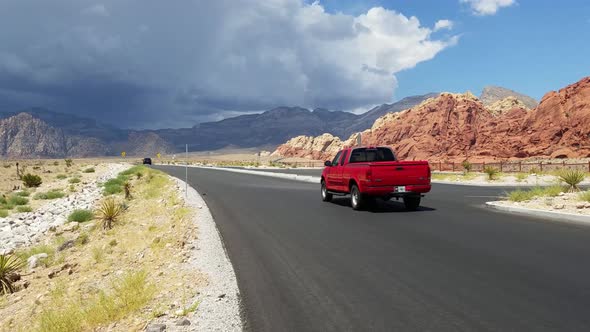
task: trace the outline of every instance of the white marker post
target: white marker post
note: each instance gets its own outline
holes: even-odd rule
[[[185,157],[186,155],[185,172],[185,197],[189,196],[188,195],[188,144],[186,144],[186,152]]]

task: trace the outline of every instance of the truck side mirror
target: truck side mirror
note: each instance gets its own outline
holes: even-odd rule
[[[325,161],[324,165],[327,167],[331,167],[332,165],[331,161]]]

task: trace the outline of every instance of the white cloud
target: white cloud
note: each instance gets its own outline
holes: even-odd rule
[[[452,29],[454,25],[454,22],[446,19],[442,19],[444,20],[438,20],[435,24],[433,32],[434,31],[438,31],[444,29]]]
[[[390,101],[397,85],[396,73],[433,58],[444,49],[456,44],[458,37],[434,39],[431,35],[435,28],[423,27],[418,18],[378,7],[357,16],[327,13],[319,3],[306,4],[301,0],[244,1],[240,0],[184,1],[102,0],[103,4],[96,4],[88,0],[56,0],[52,1],[20,0],[11,3],[0,12],[0,42],[6,55],[0,57],[0,89],[47,96],[54,108],[94,114],[101,112],[102,119],[116,119],[121,125],[133,121],[142,121],[157,127],[165,120],[178,122],[170,125],[191,125],[196,121],[215,119],[220,115],[263,110],[282,105],[350,110]],[[97,15],[110,15],[109,20],[94,20],[63,13],[82,12]],[[30,23],[15,35],[9,28],[25,20]]]
[[[508,7],[513,5],[517,2],[514,0],[460,0],[461,3],[468,3],[471,7],[474,14],[482,16],[489,15],[494,15],[500,8],[504,7]]]
[[[92,6],[82,10],[82,13],[86,14],[91,15],[106,17],[110,16],[110,14],[104,4],[96,4]]]

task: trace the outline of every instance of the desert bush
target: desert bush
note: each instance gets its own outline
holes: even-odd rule
[[[8,211],[4,209],[0,209],[0,218],[6,218],[9,214],[9,212]]]
[[[16,195],[10,195],[7,200],[8,204],[10,204],[16,206],[21,206],[26,205],[30,202],[29,201],[27,198]]]
[[[98,211],[100,219],[102,222],[103,229],[111,229],[114,222],[119,218],[123,211],[120,204],[117,203],[114,198],[110,197],[103,201]]]
[[[91,167],[87,168],[82,171],[85,173],[93,173],[95,172],[95,168]]]
[[[97,246],[92,248],[92,257],[97,264],[103,262],[104,258],[104,250],[100,247]]]
[[[42,180],[40,176],[28,173],[22,176],[22,181],[25,187],[31,188],[34,187],[38,187],[42,184]]]
[[[80,178],[76,177],[69,179],[68,183],[69,182],[71,184],[76,184],[81,182]]]
[[[94,216],[92,211],[91,210],[83,209],[75,209],[68,217],[68,221],[71,222],[86,222],[92,220]]]
[[[124,186],[125,198],[125,199],[129,200],[132,199],[131,189],[131,185],[129,181],[125,182],[123,188]]]
[[[64,192],[58,189],[54,189],[47,192],[41,192],[34,195],[34,199],[39,200],[49,200],[61,198],[65,196]]]
[[[524,173],[518,173],[515,175],[516,179],[517,182],[521,182],[525,180],[528,176],[528,174]]]
[[[17,207],[17,211],[21,213],[31,212],[33,211],[31,207],[27,205],[22,205],[24,206],[19,206]]]
[[[19,191],[14,194],[22,197],[26,197],[30,196],[30,192],[29,192],[25,190],[21,190],[23,191]]]
[[[65,162],[67,168],[68,166],[68,168],[72,166],[73,162],[73,160],[71,159],[66,159],[64,160]]]
[[[578,197],[579,199],[586,202],[590,202],[590,190],[586,191],[585,191],[579,194]]]
[[[136,176],[139,181],[142,177],[143,175],[143,174],[142,172],[138,171],[137,173],[136,171]]]
[[[76,245],[81,246],[82,246],[88,243],[89,241],[89,235],[86,233],[82,233],[76,238],[75,243]]]
[[[14,292],[13,281],[13,277],[24,265],[23,261],[19,257],[11,255],[0,255],[0,294],[8,294]]]
[[[462,166],[465,172],[467,173],[471,171],[473,166],[468,160],[464,160],[462,163]]]
[[[498,174],[499,174],[499,170],[497,168],[490,166],[486,166],[483,171],[488,176],[488,180],[494,180],[496,179]]]
[[[58,161],[54,161],[53,165],[55,166],[59,166],[59,162]]]
[[[521,202],[531,200],[538,197],[555,197],[566,190],[564,187],[559,185],[554,185],[547,187],[535,187],[528,190],[523,190],[521,189],[513,191],[507,194],[507,199],[514,202]]]
[[[578,186],[584,179],[586,174],[583,171],[574,169],[566,169],[559,171],[558,176],[560,180],[568,185],[568,191],[573,192],[580,191]]]
[[[55,177],[58,179],[63,180],[61,179],[66,179],[67,177],[67,175],[63,174],[59,174]]]
[[[521,202],[530,200],[534,198],[534,196],[532,192],[528,190],[523,190],[519,189],[508,193],[506,198],[510,201],[515,202]]]

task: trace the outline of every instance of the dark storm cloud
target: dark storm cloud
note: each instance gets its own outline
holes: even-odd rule
[[[325,13],[319,3],[308,5],[299,0],[248,0],[190,1],[118,0],[98,1],[76,0],[3,0],[0,6],[0,109],[39,106],[90,117],[122,126],[144,127],[191,126],[197,122],[215,120],[225,116],[263,110],[282,105],[318,106],[345,110],[388,101],[396,84],[394,74],[433,57],[457,39],[435,40],[430,39],[431,29],[421,26],[419,20],[379,7],[359,16]]]

